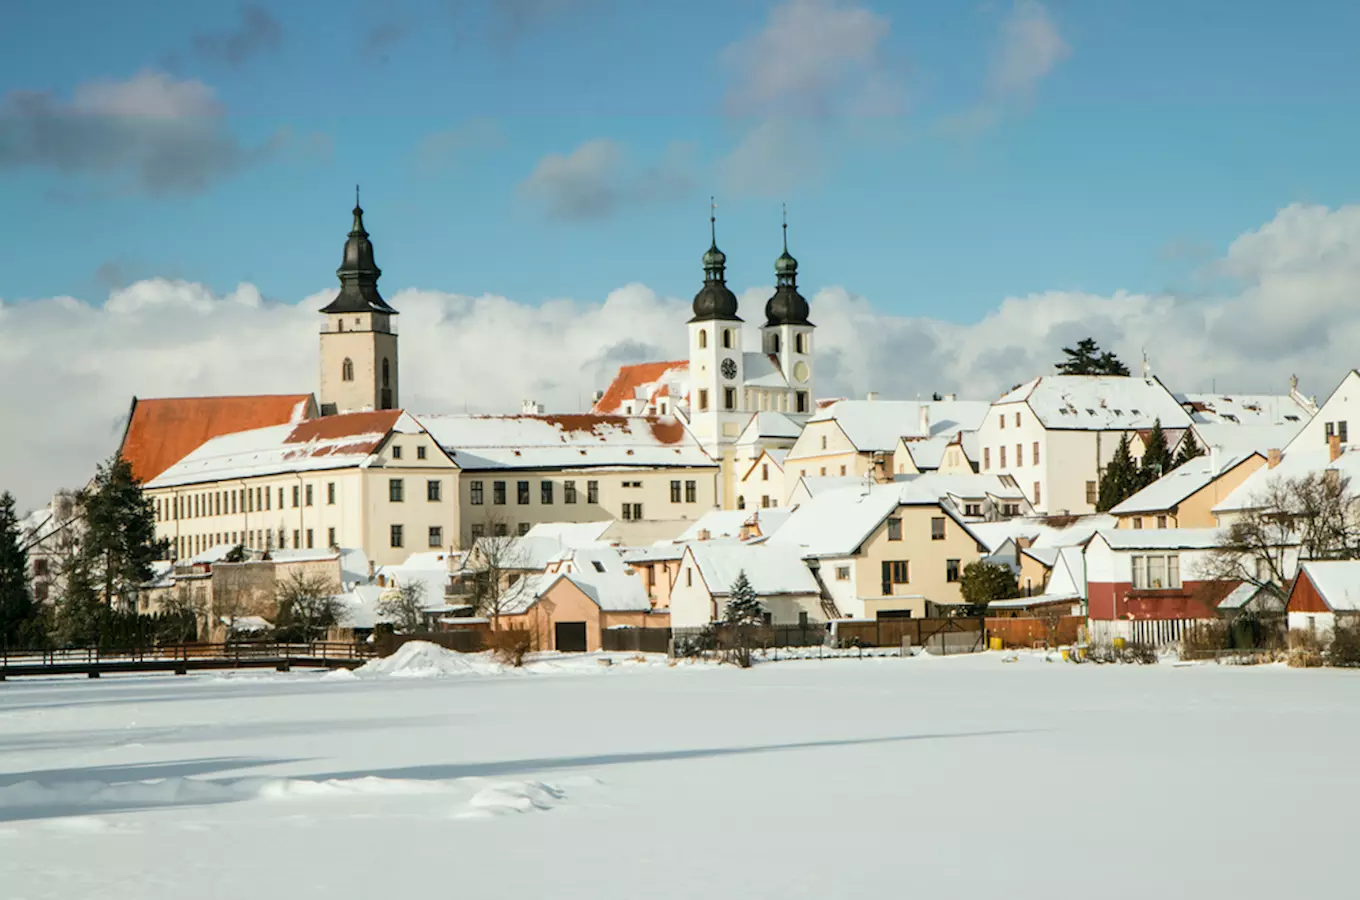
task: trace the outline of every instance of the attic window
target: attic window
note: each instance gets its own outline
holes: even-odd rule
[[[1121,409],[1116,408],[1114,411],[1116,415],[1122,415],[1123,413]]]
[[[1236,423],[1240,420],[1233,414],[1227,414],[1223,414],[1223,418],[1231,422]]]
[[[1086,411],[1088,414],[1094,416],[1095,414],[1095,410],[1087,407]]]
[[[580,455],[586,455],[586,450],[584,449],[582,449],[578,452],[580,452]]]
[[[522,456],[522,452],[519,450],[514,450],[513,452],[515,456]]]
[[[601,561],[597,560],[592,560],[593,566],[597,572],[601,573],[605,573],[605,566]]]
[[[1060,414],[1064,415],[1068,415],[1070,411],[1066,408],[1060,408],[1059,410]]]
[[[1296,422],[1299,421],[1299,417],[1295,415],[1287,415],[1283,417],[1288,421]]]
[[[1133,414],[1137,415],[1141,414],[1139,409],[1134,408],[1131,410]]]

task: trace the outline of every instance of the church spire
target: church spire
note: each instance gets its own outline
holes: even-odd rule
[[[382,274],[375,262],[372,243],[363,223],[363,210],[360,205],[359,186],[356,184],[356,198],[351,229],[347,237],[341,266],[336,271],[341,284],[341,290],[335,300],[321,311],[327,313],[380,312],[390,314],[397,313],[383,299],[379,293],[377,283]]]
[[[798,261],[788,252],[787,233],[787,213],[786,206],[782,206],[783,251],[775,262],[776,284],[776,292],[766,304],[766,326],[793,325],[811,325],[808,320],[809,308],[807,301],[799,293],[797,287]]]
[[[716,204],[711,196],[710,201],[710,224],[711,246],[703,255],[702,260],[705,275],[703,286],[693,300],[694,321],[717,319],[738,320],[738,300],[725,283],[725,270],[726,256],[716,245]]]
[[[783,251],[776,261],[775,268],[777,285],[790,287],[796,289],[797,261],[788,251],[787,232],[788,227],[787,218],[787,209],[785,204],[781,204],[783,241]]]

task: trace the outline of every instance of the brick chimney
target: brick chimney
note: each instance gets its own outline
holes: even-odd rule
[[[696,536],[699,541],[706,541],[710,539],[711,535],[710,531],[707,529],[701,529]]]
[[[1268,451],[1268,455],[1267,459],[1269,468],[1273,469],[1281,463],[1282,455],[1280,448],[1273,448]]]
[[[1328,437],[1329,460],[1334,462],[1341,456],[1341,441],[1339,435],[1333,434]]]

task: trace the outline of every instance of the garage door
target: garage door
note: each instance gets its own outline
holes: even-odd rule
[[[587,622],[558,622],[555,626],[555,649],[562,652],[585,652],[587,648]]]

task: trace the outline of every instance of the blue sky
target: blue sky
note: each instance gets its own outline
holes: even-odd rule
[[[386,4],[305,0],[263,7],[144,0],[48,3],[19,1],[0,40],[0,237],[6,248],[0,295],[7,303],[67,294],[98,304],[112,287],[155,275],[198,281],[221,293],[245,280],[285,303],[333,285],[355,182],[360,181],[387,293],[406,287],[504,295],[527,304],[561,296],[593,300],[636,280],[665,295],[690,296],[699,284],[708,194],[718,194],[720,239],[735,287],[769,284],[779,239],[779,203],[789,203],[791,243],[808,289],[840,284],[887,312],[971,322],[1007,296],[1045,290],[1201,291],[1204,264],[1291,201],[1336,206],[1357,201],[1360,4],[1136,0],[951,3],[822,0],[647,3],[618,0],[408,0]]]

